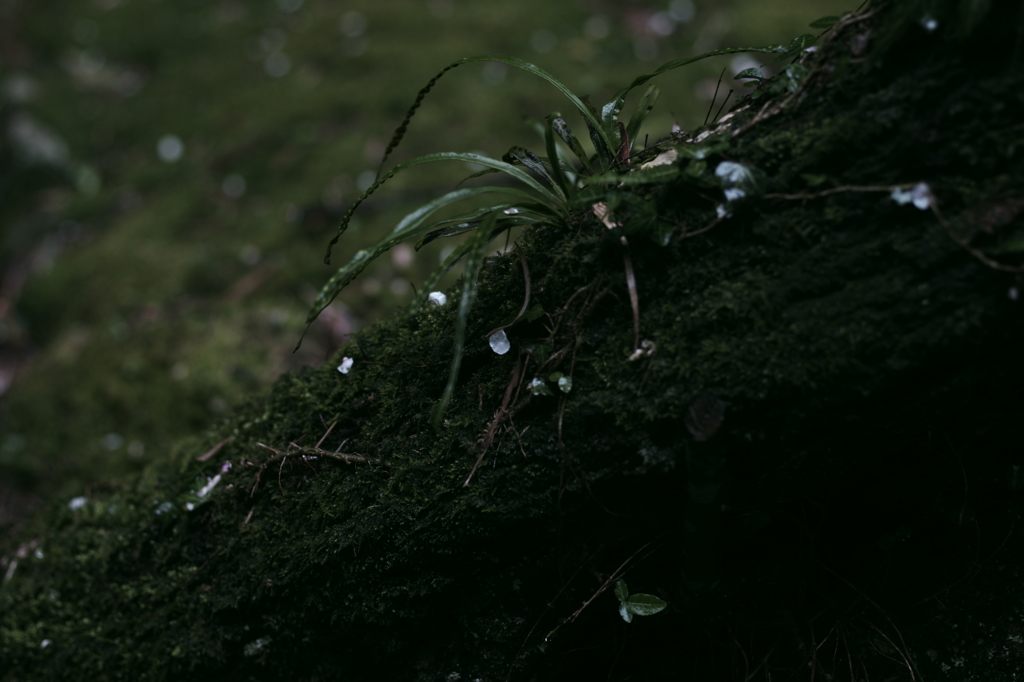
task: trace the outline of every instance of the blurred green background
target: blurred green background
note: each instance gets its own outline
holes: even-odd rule
[[[446,0],[351,2],[334,0],[0,0],[0,535],[18,526],[28,510],[55,496],[88,494],[101,480],[131,472],[165,452],[183,435],[201,431],[287,370],[320,363],[351,333],[408,301],[415,286],[437,265],[446,243],[433,243],[418,254],[399,248],[362,275],[315,324],[298,354],[292,351],[315,293],[334,270],[321,260],[341,214],[372,178],[386,144],[419,89],[448,62],[475,54],[507,54],[533,62],[597,102],[663,62],[723,47],[787,43],[819,17],[856,9],[851,0],[700,0],[644,1]],[[475,151],[499,158],[513,144],[542,148],[523,120],[571,108],[549,83],[496,63],[465,65],[445,76],[424,103],[391,163],[433,151]],[[432,164],[399,176],[364,205],[333,257],[335,268],[424,200],[449,190],[472,170]],[[675,119],[686,129],[701,125],[722,68],[726,73],[719,99],[736,84],[731,75],[758,62],[755,55],[712,59],[659,77],[662,96],[644,131],[653,142],[667,135]]]

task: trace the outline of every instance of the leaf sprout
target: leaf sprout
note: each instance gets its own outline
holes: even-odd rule
[[[615,586],[615,594],[619,601],[619,614],[627,623],[631,623],[634,616],[644,616],[653,615],[665,609],[667,605],[665,601],[653,595],[641,593],[630,595],[625,580],[618,580]]]

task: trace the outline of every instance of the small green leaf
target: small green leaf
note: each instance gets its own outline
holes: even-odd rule
[[[540,343],[533,346],[532,353],[534,360],[542,367],[549,357],[553,349],[550,345],[546,344]]]
[[[567,394],[571,391],[572,387],[572,378],[567,376],[560,376],[556,381],[559,388],[562,392]]]
[[[627,136],[634,147],[645,119],[653,108],[658,98],[660,91],[656,86],[650,85],[639,101],[635,112],[627,124]]]
[[[447,383],[442,396],[434,411],[433,420],[435,428],[440,425],[444,412],[452,397],[457,380],[464,352],[465,332],[469,313],[476,298],[477,278],[483,262],[487,246],[497,222],[497,213],[491,213],[484,220],[477,232],[469,241],[471,245],[467,255],[465,270],[462,280],[462,287],[454,334],[454,350]]]
[[[625,581],[620,579],[616,582],[615,589],[615,594],[620,602],[624,602],[628,599],[629,595],[627,584],[626,585]]]
[[[840,17],[831,15],[820,18],[809,24],[809,27],[819,29],[824,29],[829,28],[837,22],[839,21]]]
[[[759,68],[753,67],[742,70],[734,76],[735,79],[748,78],[752,78],[760,80],[764,80],[763,72]]]
[[[632,622],[633,613],[628,607],[627,602],[620,602],[619,609],[620,616],[628,623]]]
[[[542,304],[538,303],[532,306],[525,314],[522,319],[528,322],[533,322],[546,314]]]
[[[987,254],[998,255],[1017,253],[1024,251],[1024,237],[1017,237],[1008,240],[1002,244],[985,250]]]
[[[803,64],[798,63],[792,65],[785,70],[784,76],[786,89],[793,93],[798,90],[803,79],[809,72],[808,67]]]
[[[820,174],[812,174],[807,173],[801,174],[801,178],[811,187],[817,187],[828,181],[828,176]]]
[[[624,604],[632,614],[644,616],[653,615],[665,609],[667,605],[665,601],[653,595],[640,593],[631,595]]]

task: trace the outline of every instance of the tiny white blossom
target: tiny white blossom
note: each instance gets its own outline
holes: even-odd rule
[[[893,200],[901,205],[912,203],[920,210],[926,210],[932,206],[932,195],[929,187],[927,183],[921,182],[916,185],[910,190],[903,190],[899,188],[894,189],[890,195]]]
[[[912,199],[915,206],[920,210],[926,210],[932,206],[932,195],[929,187],[925,182],[918,183],[911,191]]]
[[[938,21],[934,18],[929,16],[924,16],[920,21],[921,24],[927,31],[932,32],[936,30],[939,25]]]
[[[724,189],[724,193],[727,201],[734,201],[743,197],[746,196],[746,192],[743,190],[735,187]]]
[[[48,647],[52,644],[52,641],[49,639],[44,639],[41,643],[40,647],[44,649]]]
[[[74,498],[68,502],[68,508],[72,510],[77,510],[85,506],[87,502],[87,498],[82,496]]]
[[[500,330],[489,337],[489,344],[493,351],[499,355],[504,355],[510,350],[511,345],[504,330]]]
[[[342,363],[337,368],[339,372],[343,374],[347,374],[352,367],[354,362],[352,358],[348,357],[343,357]]]
[[[727,217],[731,215],[731,212],[722,204],[716,205],[716,213],[718,218],[723,218]]]
[[[444,306],[447,302],[447,296],[443,293],[438,291],[434,291],[429,294],[429,300],[435,305],[440,306]]]
[[[196,493],[199,498],[205,497],[218,483],[221,479],[221,474],[217,474],[211,479],[209,481],[201,490]]]
[[[715,175],[721,178],[724,182],[735,185],[753,180],[753,178],[750,170],[741,164],[729,161],[723,161],[716,166]]]

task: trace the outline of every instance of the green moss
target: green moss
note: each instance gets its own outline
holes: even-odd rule
[[[1006,565],[1020,556],[1020,540],[1000,543],[1020,506],[998,476],[1018,441],[1020,400],[1014,360],[1024,331],[1005,291],[1015,280],[980,263],[950,238],[934,214],[891,202],[887,192],[844,192],[810,199],[749,198],[712,231],[661,247],[637,234],[629,243],[639,287],[641,338],[654,341],[655,352],[632,362],[633,329],[620,240],[593,219],[580,215],[573,231],[534,230],[521,238],[534,296],[549,316],[509,329],[515,352],[497,357],[482,337],[519,309],[525,289],[517,259],[495,258],[484,269],[457,390],[440,429],[429,424],[447,377],[453,340],[454,305],[391,318],[357,334],[324,366],[288,374],[205,436],[187,441],[134,477],[95,491],[76,509],[58,505],[26,533],[23,553],[0,589],[0,662],[8,680],[56,677],[72,669],[89,678],[146,680],[221,677],[233,679],[401,679],[606,677],[620,665],[636,678],[676,679],[683,668],[705,677],[766,657],[775,671],[807,670],[809,648],[777,639],[783,625],[800,641],[841,627],[849,660],[880,676],[904,670],[878,650],[871,625],[901,644],[925,676],[935,676],[956,645],[948,619],[971,607],[970,594],[952,589],[965,568],[991,590],[1022,596]],[[893,77],[889,62],[850,65],[840,78],[819,78],[774,117],[731,139],[757,112],[742,111],[722,133],[721,159],[739,160],[765,173],[769,195],[805,192],[804,174],[826,175],[829,187],[929,182],[948,224],[967,229],[977,201],[995,201],[1023,174],[1019,158],[998,152],[982,131],[1012,128],[1022,113],[1018,102],[953,118],[951,92],[1021,91],[1020,73],[947,69],[942,80]],[[469,485],[464,486],[518,361],[524,381],[558,370],[573,376],[567,396],[518,398]],[[715,220],[715,195],[683,181],[653,190],[660,213],[695,230]],[[669,610],[624,626],[609,591],[573,617],[625,561],[631,587],[666,598]],[[731,512],[700,522],[708,546],[692,544],[685,523],[699,518],[683,491],[703,478],[696,461],[721,474]],[[691,439],[685,422],[695,397],[710,389],[729,402],[724,432],[705,443]],[[942,139],[974,139],[986,162],[972,167],[943,152]],[[978,648],[972,661],[990,680],[1007,679],[1021,658],[985,659]],[[961,53],[936,44],[913,63],[958,65]],[[961,475],[968,480],[978,542],[964,529]],[[825,67],[848,49],[842,36],[809,63]],[[906,524],[914,541],[882,548],[878,537]],[[985,610],[995,623],[1009,625],[1015,604],[1008,599]],[[936,591],[951,591],[947,615],[919,604]],[[697,585],[692,565],[714,566],[716,541],[723,546],[712,580]],[[887,561],[892,588],[870,582]],[[227,437],[232,439],[205,462],[196,458]],[[356,361],[348,375],[334,369],[343,356]],[[996,45],[1003,29],[995,22],[984,27]],[[994,557],[976,571],[971,556]]]

